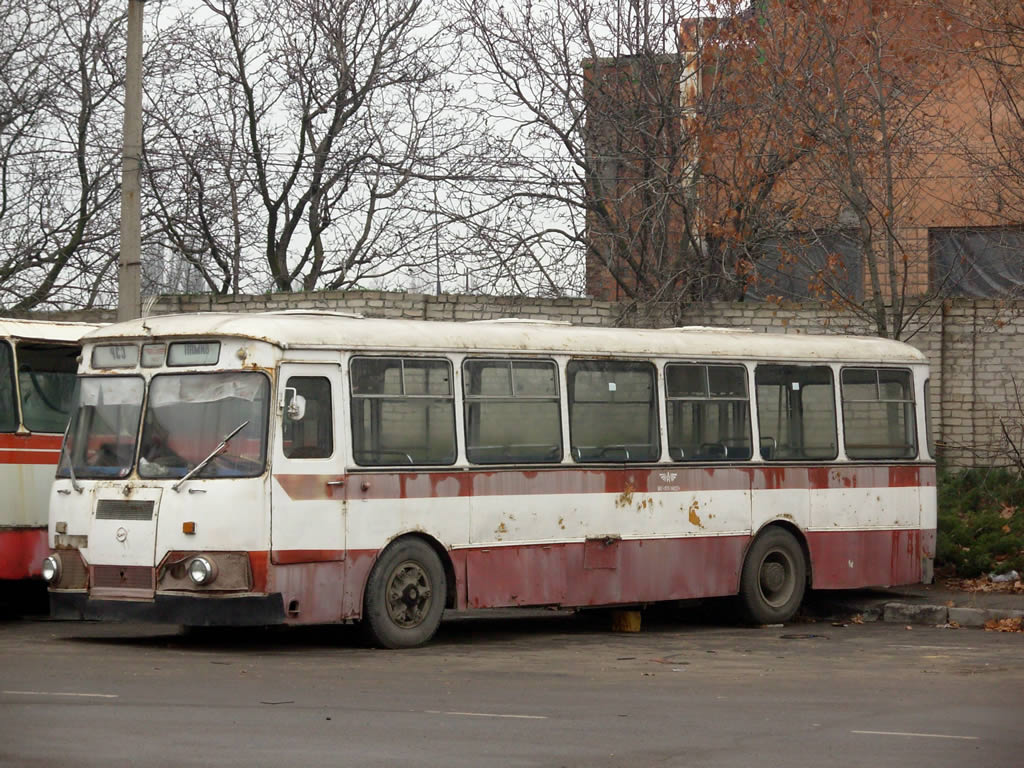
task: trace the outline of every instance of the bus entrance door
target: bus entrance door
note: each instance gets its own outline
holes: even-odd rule
[[[273,468],[271,516],[271,559],[274,588],[282,593],[288,617],[308,621],[337,621],[340,617],[344,561],[346,557],[346,518],[342,402],[342,374],[337,364],[289,363],[281,365],[277,397],[278,404],[272,463]]]

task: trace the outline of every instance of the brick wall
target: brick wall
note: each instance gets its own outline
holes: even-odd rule
[[[1019,445],[1024,441],[1024,406],[1019,404],[1015,388],[1019,381],[1024,400],[1024,374],[1016,372],[1024,357],[1024,304],[964,299],[937,304],[925,329],[907,340],[929,357],[932,367],[931,395],[934,433],[950,466],[1011,464],[1012,458],[1003,430]],[[252,312],[273,310],[306,309],[356,312],[372,317],[467,321],[511,316],[568,321],[578,325],[644,327],[665,327],[667,315],[656,306],[625,311],[619,303],[592,299],[552,299],[459,295],[430,295],[375,291],[247,295],[235,299],[202,295],[163,297],[150,309],[151,315],[205,311]],[[870,327],[859,319],[816,305],[783,307],[753,302],[718,302],[691,307],[680,324],[751,327],[767,333],[870,333]],[[114,320],[112,310],[50,314],[53,319]]]

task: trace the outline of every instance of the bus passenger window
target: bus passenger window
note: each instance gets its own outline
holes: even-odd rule
[[[456,455],[454,399],[450,362],[444,359],[362,357],[353,359],[350,366],[353,455],[357,464],[364,466],[425,465],[447,465],[455,463]]]
[[[13,359],[10,345],[6,342],[0,342],[0,432],[14,432],[17,428],[13,375]]]
[[[745,367],[734,365],[668,364],[665,368],[669,450],[671,458],[678,461],[724,461],[747,460],[752,457],[750,416]]]
[[[329,458],[333,453],[333,420],[330,381],[324,377],[304,377],[294,376],[287,380],[286,387],[305,399],[305,412],[300,420],[291,419],[286,416],[283,422],[283,452],[286,458],[295,459]]]
[[[637,462],[656,461],[660,454],[660,446],[655,393],[655,368],[650,363],[603,360],[574,360],[567,365],[570,431],[573,458],[579,462]]]
[[[910,371],[879,368],[844,368],[841,375],[845,449],[848,456],[855,459],[909,459],[917,456],[915,408]]]
[[[465,412],[466,447],[468,461],[480,464],[558,462],[562,457],[561,427],[556,365],[549,361],[495,360],[466,360],[463,369]]]
[[[838,454],[838,446],[833,379],[831,369],[825,366],[758,365],[755,374],[758,419],[762,457],[767,460],[798,461],[835,459]]]

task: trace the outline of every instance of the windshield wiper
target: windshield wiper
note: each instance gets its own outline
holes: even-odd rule
[[[187,473],[172,486],[172,490],[176,492],[181,485],[200,471],[213,459],[218,455],[226,448],[229,441],[250,422],[246,420],[224,437],[218,446],[204,459],[191,470]]]
[[[73,460],[70,455],[70,450],[66,450],[65,454],[67,458],[67,464],[69,471],[69,476],[73,489],[79,494],[83,493],[83,487],[78,483],[73,466]]]
[[[65,430],[62,443],[61,463],[66,457],[69,471],[69,475],[73,489],[79,494],[83,493],[84,489],[78,482],[74,472],[73,463],[73,459],[71,455],[72,449],[68,441],[68,436],[70,432],[70,422]],[[58,472],[60,467],[58,465]]]

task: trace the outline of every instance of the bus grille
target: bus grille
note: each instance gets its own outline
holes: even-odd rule
[[[95,518],[99,520],[144,521],[152,520],[154,507],[154,500],[128,500],[102,499],[97,501]]]
[[[87,585],[87,568],[82,558],[78,552],[73,550],[59,550],[58,553],[61,559],[61,573],[59,582],[52,587],[58,589],[85,589]]]
[[[150,590],[154,589],[154,568],[146,566],[135,566],[99,565],[92,568],[92,587],[99,588],[144,589]]]

